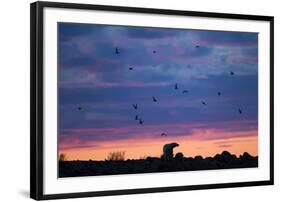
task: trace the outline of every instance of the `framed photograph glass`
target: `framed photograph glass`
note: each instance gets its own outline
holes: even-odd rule
[[[273,52],[274,47],[273,34],[273,16],[263,16],[141,8],[47,2],[36,2],[31,5],[31,197],[38,200],[49,199],[190,190],[246,186],[269,185],[273,184]]]

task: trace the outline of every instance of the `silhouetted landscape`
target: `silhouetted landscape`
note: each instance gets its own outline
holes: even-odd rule
[[[221,169],[242,168],[247,168],[258,167],[258,157],[252,156],[246,152],[238,157],[232,154],[227,151],[224,151],[220,154],[216,154],[215,156],[203,158],[202,156],[189,157],[185,157],[181,152],[177,153],[172,159],[165,159],[164,154],[160,157],[148,157],[144,159],[136,159],[118,160],[114,159],[112,160],[96,161],[92,160],[86,161],[59,161],[59,177],[66,177],[89,176],[107,175],[126,174],[146,173],[163,172],[188,171],[203,170]]]

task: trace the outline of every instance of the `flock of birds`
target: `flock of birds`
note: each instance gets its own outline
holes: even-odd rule
[[[135,120],[138,121],[139,124],[142,125],[144,124],[144,122],[143,118],[139,117],[139,115],[135,115]],[[120,51],[118,47],[116,47],[115,50],[115,54],[118,55],[120,54]],[[179,87],[178,83],[175,83],[174,88],[174,90],[179,90]],[[159,100],[154,96],[152,96],[152,101],[156,103]],[[136,103],[137,104],[132,104],[133,109],[138,110],[138,104]],[[183,92],[181,93],[185,94],[190,92],[189,91],[185,89],[181,91]],[[241,114],[243,113],[242,109],[239,107],[238,109],[238,113]],[[201,101],[201,104],[205,106],[207,106],[207,103],[205,101]],[[231,76],[234,76],[236,74],[232,71],[229,72]],[[217,96],[222,96],[222,92],[217,92]],[[129,71],[133,71],[134,69],[133,67],[129,67]],[[82,110],[82,107],[80,105],[77,109],[80,111]],[[161,136],[169,136],[165,133],[161,133]],[[201,47],[198,45],[197,45],[194,47],[198,49]],[[155,54],[158,52],[155,50],[153,50],[152,53]]]

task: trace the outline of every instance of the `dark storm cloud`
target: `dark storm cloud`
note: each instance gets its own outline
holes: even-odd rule
[[[133,38],[146,39],[159,39],[161,38],[178,36],[183,32],[180,30],[173,30],[171,33],[170,29],[163,29],[159,30],[154,28],[141,28],[133,27],[129,29],[127,29],[124,33],[128,36]]]
[[[62,41],[66,41],[74,37],[81,36],[79,37],[83,36],[88,35],[92,33],[93,29],[92,27],[86,24],[82,24],[66,23],[59,23],[58,26],[58,31],[60,43]]]
[[[258,39],[258,35],[257,33],[253,33],[233,32],[212,32],[200,31],[202,32],[198,32],[197,39],[201,42],[206,45],[211,45],[215,46],[219,45],[228,46],[257,46]]]

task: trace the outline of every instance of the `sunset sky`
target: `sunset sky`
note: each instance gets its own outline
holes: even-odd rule
[[[186,156],[212,156],[225,150],[238,155],[245,152],[258,156],[258,33],[253,33],[209,31],[119,26],[86,24],[58,23],[59,74],[58,78],[59,98],[59,120],[58,125],[59,153],[65,153],[68,160],[78,159],[83,160],[104,160],[111,151],[126,151],[126,158],[136,159],[151,156],[161,156],[163,144],[177,142],[180,146],[176,148],[174,152],[181,152]],[[136,115],[142,118],[143,124],[134,119]],[[138,104],[138,108],[134,109],[133,104]],[[179,89],[174,89],[177,82]],[[158,101],[153,102],[153,95]],[[168,136],[160,136],[163,132]],[[117,46],[119,54],[115,53]],[[189,93],[182,93],[185,89]],[[220,91],[222,96],[217,96]],[[241,108],[242,114],[238,113]]]

